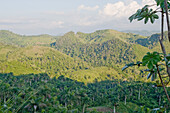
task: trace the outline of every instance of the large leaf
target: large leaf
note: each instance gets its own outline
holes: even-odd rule
[[[129,67],[137,65],[138,64],[131,63],[130,64],[126,64],[122,69],[122,71],[123,71]]]
[[[154,52],[152,53],[148,52],[147,55],[144,56],[142,60],[142,65],[144,66],[148,65],[146,66],[150,69],[153,69],[154,65],[156,65],[160,60],[161,62],[161,57],[159,53],[158,52]]]
[[[154,81],[156,79],[157,75],[157,73],[153,73],[151,79],[151,81]]]
[[[153,73],[151,72],[147,75],[147,79],[149,79]]]

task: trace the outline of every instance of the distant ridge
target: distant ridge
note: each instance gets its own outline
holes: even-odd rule
[[[153,34],[161,32],[159,31],[154,31],[140,30],[126,30],[121,32],[130,33],[138,34],[144,36],[151,36]]]

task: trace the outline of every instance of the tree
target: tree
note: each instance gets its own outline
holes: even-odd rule
[[[149,79],[151,76],[151,80],[155,80],[155,79],[158,73],[158,75],[160,80],[163,88],[170,104],[170,99],[166,89],[165,87],[170,81],[170,55],[167,55],[166,52],[163,42],[164,38],[164,15],[166,14],[167,25],[168,31],[168,39],[170,42],[170,32],[168,12],[169,12],[168,9],[170,9],[170,2],[166,0],[155,0],[156,4],[158,8],[154,10],[151,8],[156,5],[155,4],[151,5],[145,5],[142,9],[138,9],[136,13],[129,17],[130,22],[134,21],[132,20],[137,20],[139,21],[144,20],[145,25],[150,19],[151,24],[152,23],[154,23],[156,19],[159,19],[159,17],[157,13],[161,12],[161,36],[159,39],[160,45],[163,53],[163,57],[160,53],[156,52],[151,53],[149,52],[143,57],[142,62],[137,62],[135,65],[134,63],[128,64],[124,67],[121,69],[124,70],[129,67],[132,66],[136,65],[140,66],[142,64],[143,66],[147,66],[149,68],[145,71],[149,71],[150,72],[147,77]],[[169,78],[168,81],[169,82],[164,82],[162,77],[161,75],[161,71],[164,69],[162,65],[165,65],[167,73],[168,76],[165,77]],[[161,64],[164,62],[165,62],[165,64]]]

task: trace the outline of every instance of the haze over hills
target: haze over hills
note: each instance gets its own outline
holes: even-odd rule
[[[127,63],[136,61],[141,60],[143,55],[148,51],[159,50],[158,40],[159,34],[155,34],[150,37],[147,37],[130,33],[124,33],[113,30],[107,29],[109,30],[99,30],[95,32],[91,33],[87,33],[77,32],[76,34],[73,32],[69,32],[64,35],[60,37],[52,36],[48,35],[30,36],[23,36],[7,31],[0,31],[0,42],[2,43],[0,46],[0,65],[1,63],[0,70],[1,72],[6,73],[12,72],[16,75],[35,73],[47,73],[51,77],[57,77],[61,75],[86,83],[90,82],[94,82],[95,79],[100,80],[98,81],[109,79],[125,79],[134,78],[130,76],[131,71],[135,71],[133,69],[126,72],[128,73],[121,72],[121,67]],[[169,44],[165,44],[169,53],[170,48]],[[136,71],[136,75],[140,73],[139,71]]]
[[[126,30],[121,32],[130,33],[138,34],[144,36],[151,36],[153,34],[159,33],[159,31],[154,31],[140,30]]]

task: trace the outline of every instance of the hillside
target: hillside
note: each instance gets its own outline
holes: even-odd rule
[[[141,54],[145,54],[145,53],[150,50],[145,47],[138,45],[130,43],[133,42],[137,39],[143,39],[147,38],[142,36],[126,33],[122,33],[117,31],[111,30],[101,30],[93,33],[87,34],[82,33],[78,32],[79,33],[75,34],[72,32],[70,32],[66,34],[60,38],[57,39],[56,42],[51,44],[51,46],[64,53],[74,58],[78,57],[83,60],[89,63],[89,65],[98,66],[112,66],[115,64],[124,64],[128,62],[132,62],[136,60],[140,60],[141,58]]]
[[[114,30],[108,29],[105,30],[99,30],[92,33],[86,33],[76,32],[78,33],[74,36],[81,38],[79,39],[83,39],[85,41],[83,42],[94,43],[101,43],[105,42],[109,40],[116,39],[118,39],[124,42],[133,42],[135,40],[140,38],[141,39],[147,38],[145,37],[140,35],[129,33],[125,33]]]
[[[113,30],[99,30],[92,33],[85,33],[77,32],[79,33],[69,32],[62,36],[55,39],[56,41],[52,43],[49,41],[45,41],[46,45],[39,46],[32,42],[36,42],[36,40],[41,38],[38,36],[34,36],[38,38],[29,38],[32,36],[25,36],[25,38],[22,37],[22,42],[18,42],[21,36],[8,31],[1,31],[1,36],[6,37],[7,42],[12,39],[9,37],[15,37],[15,43],[12,45],[3,44],[3,41],[0,41],[0,72],[5,73],[13,72],[15,75],[28,74],[32,73],[36,74],[41,73],[47,73],[51,77],[57,77],[63,75],[72,79],[75,80],[86,83],[89,83],[97,81],[117,79],[128,80],[145,80],[144,73],[141,78],[141,76],[132,76],[133,74],[138,75],[140,74],[140,71],[136,69],[131,69],[121,72],[121,68],[127,63],[131,62],[135,62],[142,59],[144,54],[149,51],[160,51],[160,47],[157,38],[160,34],[155,34],[148,38],[143,36],[137,35],[130,33],[123,33]],[[28,38],[32,44],[29,46],[25,43],[24,47],[19,47],[18,45],[22,46],[23,43],[28,41]],[[166,48],[170,48],[166,41],[165,42]],[[45,36],[44,34],[39,36]],[[52,46],[50,47],[44,47],[46,46]],[[169,53],[170,49],[167,49]],[[44,39],[49,39],[48,37]]]
[[[159,40],[160,34],[154,34],[149,37],[145,39],[138,39],[134,42],[136,43],[146,47],[153,50],[153,51],[157,51],[161,52],[161,48],[159,42]],[[165,34],[164,41],[164,45],[166,49],[167,53],[170,53],[170,45],[167,38],[168,36],[167,32],[163,33]]]
[[[91,83],[95,81],[96,80],[100,81],[104,80],[121,79],[127,79],[128,77],[127,75],[123,73],[120,69],[116,70],[114,68],[110,67],[111,68],[105,67],[94,67],[90,66],[85,62],[79,59],[80,58],[74,59],[54,49],[49,47],[37,46],[32,46],[23,48],[23,47],[12,46],[10,45],[1,44],[0,47],[0,73],[8,73],[12,72],[15,75],[31,74],[32,73],[36,74],[41,73],[46,73],[51,77],[57,77],[61,75],[63,75],[72,79],[75,80],[86,83]],[[126,77],[121,78],[121,77],[126,75]]]
[[[23,48],[16,47],[8,45],[0,45],[0,60],[1,58],[0,65],[0,71],[4,73],[14,72],[14,75],[26,74],[33,73],[48,73],[51,77],[56,76],[62,75],[62,73],[64,73],[68,70],[76,70],[85,68],[87,66],[86,63],[80,62],[82,61],[77,61],[70,57],[58,51],[48,47],[36,46],[29,47]]]
[[[57,37],[57,36],[44,35],[30,36],[19,35],[9,31],[5,30],[0,30],[0,42],[2,42],[8,44],[21,46],[25,46],[38,45],[46,45],[51,43],[54,42]]]

